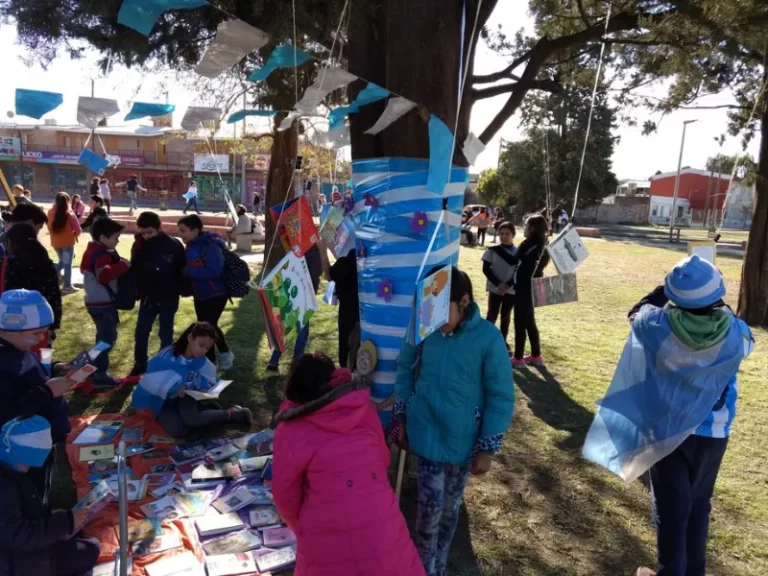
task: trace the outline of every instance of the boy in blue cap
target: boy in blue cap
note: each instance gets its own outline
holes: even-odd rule
[[[96,539],[74,536],[75,528],[85,523],[86,510],[50,510],[42,499],[34,483],[27,474],[30,470],[44,465],[52,448],[51,428],[47,421],[38,415],[24,419],[16,418],[6,423],[0,431],[0,573],[10,576],[75,576],[87,573],[95,566],[100,552],[100,544]]]

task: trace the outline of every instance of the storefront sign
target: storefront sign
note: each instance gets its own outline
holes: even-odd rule
[[[270,154],[255,154],[253,162],[255,170],[260,170],[267,171],[269,168],[270,158]]]
[[[43,151],[35,151],[25,150],[23,153],[24,162],[46,164],[70,164],[74,165],[78,164],[78,154],[61,152]],[[126,167],[140,167],[145,165],[145,160],[143,152],[130,152],[110,155],[119,158],[119,165]],[[3,141],[7,138],[0,138],[0,160],[11,161],[19,161],[18,151],[14,154],[5,154]]]
[[[21,143],[19,138],[9,137],[2,136],[4,137],[0,137],[0,157],[10,157],[7,159],[16,159],[20,153],[21,149]]]
[[[44,151],[24,151],[23,156],[25,162],[29,161],[30,162],[54,164],[77,164],[78,154]]]
[[[229,172],[229,156],[219,154],[215,155],[209,154],[194,154],[194,168],[195,172],[206,172],[215,173],[220,172],[222,173]]]
[[[139,167],[145,165],[145,158],[143,152],[120,152],[119,154],[115,154],[115,156],[119,156],[121,166]]]

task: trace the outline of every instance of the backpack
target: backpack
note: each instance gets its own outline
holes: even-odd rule
[[[249,292],[248,282],[250,281],[250,271],[246,262],[231,251],[221,246],[224,262],[223,273],[221,279],[225,286],[228,294],[230,298],[241,298],[246,296]],[[206,260],[208,245],[203,245],[201,252],[201,256],[204,262]]]
[[[115,292],[108,284],[104,286],[117,310],[133,310],[138,296],[136,277],[136,272],[134,268],[130,267],[127,272],[120,276],[117,280],[117,291]],[[93,255],[91,261],[91,269],[95,270],[94,264],[98,257],[108,251],[104,250],[102,251],[96,251]]]

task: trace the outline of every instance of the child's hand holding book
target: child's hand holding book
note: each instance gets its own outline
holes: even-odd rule
[[[55,398],[60,397],[67,393],[70,389],[75,383],[74,381],[67,377],[59,377],[50,379],[45,383],[50,390]]]

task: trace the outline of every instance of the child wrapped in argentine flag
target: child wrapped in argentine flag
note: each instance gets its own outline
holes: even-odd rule
[[[219,382],[215,365],[205,356],[214,344],[216,332],[213,326],[205,322],[195,322],[188,327],[173,345],[164,349],[148,362],[147,369],[133,393],[132,408],[151,410],[158,421],[171,436],[178,437],[187,436],[195,429],[228,422],[250,426],[252,422],[251,411],[238,405],[224,410],[214,401],[199,401],[186,394],[187,390],[205,392],[210,390]]]

